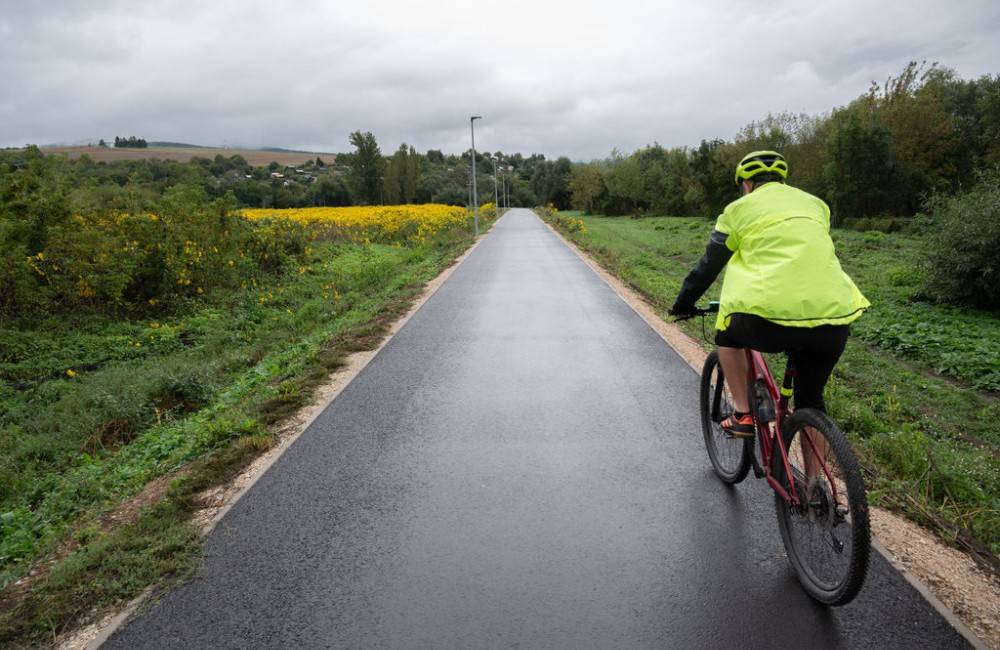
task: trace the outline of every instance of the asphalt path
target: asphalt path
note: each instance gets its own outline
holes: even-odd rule
[[[108,648],[387,647],[666,648],[862,648],[967,647],[966,641],[877,553],[867,583],[858,599],[844,608],[822,608],[801,591],[782,549],[770,489],[751,477],[733,490],[714,478],[703,445],[697,411],[698,376],[623,301],[530,212],[518,209],[507,214],[437,292],[220,522],[205,544],[205,559],[195,577],[110,638]]]

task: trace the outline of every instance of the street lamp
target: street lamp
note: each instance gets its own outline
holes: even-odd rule
[[[491,157],[492,164],[493,168],[494,182],[495,195],[494,208],[496,213],[499,214],[499,210],[500,208],[498,200],[497,170],[497,165],[498,159],[495,157]]]
[[[510,196],[511,182],[507,182],[507,175],[505,172],[504,179],[505,179],[504,186],[504,197],[505,195],[504,203],[506,208],[510,209]],[[504,171],[508,172],[512,172],[512,167],[508,166],[508,168]]]
[[[474,121],[478,119],[482,119],[482,116],[471,116],[470,123],[472,150],[472,183],[473,199],[474,221],[474,234],[477,238],[479,233],[478,222],[478,202],[476,182],[476,168],[475,170],[476,155],[474,139]]]

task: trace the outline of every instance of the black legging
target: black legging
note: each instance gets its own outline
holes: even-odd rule
[[[814,408],[822,412],[826,411],[823,393],[826,384],[845,347],[849,332],[849,325],[826,325],[815,327],[793,327],[781,325],[758,316],[749,314],[733,314],[728,329],[717,332],[715,342],[721,347],[748,348],[768,353],[785,352],[797,373],[794,382],[794,403],[796,408]]]

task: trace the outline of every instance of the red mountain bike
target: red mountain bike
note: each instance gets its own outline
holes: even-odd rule
[[[803,587],[815,599],[827,605],[844,605],[858,594],[867,573],[870,551],[870,523],[865,488],[857,460],[844,434],[824,413],[806,408],[792,411],[789,407],[795,369],[787,366],[780,391],[761,353],[747,348],[749,401],[757,435],[750,437],[733,437],[719,424],[733,413],[733,401],[715,350],[707,357],[701,377],[700,404],[704,439],[713,468],[723,483],[736,484],[743,480],[752,466],[757,479],[763,477],[774,491],[779,528],[790,561]],[[709,308],[696,310],[703,317],[718,311],[718,303],[710,303]]]

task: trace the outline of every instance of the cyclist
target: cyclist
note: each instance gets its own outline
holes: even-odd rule
[[[783,156],[775,151],[755,151],[742,158],[734,175],[742,196],[728,205],[718,219],[702,258],[687,276],[669,314],[682,317],[694,314],[695,304],[727,264],[716,325],[719,359],[733,398],[734,413],[720,424],[733,437],[753,437],[754,431],[747,392],[747,365],[743,347],[771,353],[785,352],[797,373],[793,383],[795,408],[812,408],[825,412],[823,390],[846,345],[849,326],[870,304],[839,265],[830,234],[830,209],[821,199],[785,184],[789,168]]]

